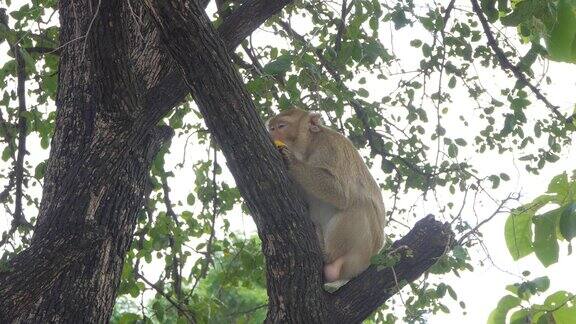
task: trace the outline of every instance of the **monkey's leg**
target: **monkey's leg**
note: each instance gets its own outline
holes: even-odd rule
[[[331,263],[324,266],[324,275],[326,282],[332,282],[336,281],[340,279],[340,274],[344,261],[344,257],[340,257]]]
[[[326,229],[325,238],[325,242],[327,257],[327,262],[324,268],[324,274],[327,282],[332,282],[338,280],[350,279],[362,272],[368,267],[370,262],[371,239],[370,231],[368,231],[368,221],[364,215],[354,215],[353,212],[348,211],[339,213],[331,220]]]

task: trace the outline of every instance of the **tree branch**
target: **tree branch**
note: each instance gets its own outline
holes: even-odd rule
[[[218,33],[221,37],[229,50],[232,50],[238,46],[240,42],[250,35],[250,34],[270,17],[277,13],[285,6],[292,2],[294,0],[278,0],[274,1],[262,0],[248,0],[243,2],[243,4],[229,16],[224,21],[218,28]]]
[[[306,214],[304,202],[287,176],[281,157],[272,144],[268,134],[240,77],[232,64],[223,42],[217,36],[207,16],[194,1],[178,0],[146,0],[145,3],[161,35],[164,44],[179,67],[195,99],[209,129],[220,146],[239,189],[247,204],[256,223],[266,259],[269,299],[268,322],[304,322],[311,323],[322,322],[327,307],[322,298],[322,279],[321,275],[322,261],[319,245],[310,219]]]
[[[479,19],[485,34],[488,40],[488,44],[495,54],[501,66],[505,70],[510,70],[517,79],[531,90],[539,100],[543,102],[556,116],[559,119],[566,125],[571,125],[574,118],[574,115],[567,118],[559,111],[560,107],[552,104],[541,92],[537,87],[530,82],[520,69],[513,64],[506,56],[502,49],[500,48],[496,39],[490,28],[489,24],[477,0],[471,0],[473,10]]]
[[[24,164],[24,160],[26,153],[27,123],[26,116],[26,90],[25,86],[26,78],[25,62],[21,52],[22,50],[17,43],[9,43],[10,49],[16,60],[17,78],[17,89],[16,91],[18,99],[18,122],[17,126],[18,132],[18,143],[17,148],[15,148],[10,137],[9,131],[4,120],[0,117],[5,132],[5,136],[12,151],[12,157],[14,160],[14,165],[9,184],[13,183],[15,190],[15,207],[13,215],[12,227],[7,238],[8,239],[21,224],[31,229],[32,225],[27,221],[23,213],[22,203],[23,197],[24,173],[25,169]],[[6,28],[9,28],[7,15],[2,14],[0,23]],[[2,244],[6,242],[3,240]]]
[[[402,250],[406,251],[393,268],[385,268],[379,271],[377,266],[373,265],[360,275],[341,288],[334,294],[328,294],[327,298],[331,304],[332,323],[358,323],[370,316],[377,308],[398,292],[399,288],[406,284],[415,280],[425,272],[445,253],[450,250],[454,235],[450,228],[449,224],[444,224],[435,220],[434,216],[430,215],[417,222],[412,230],[405,236],[393,244],[391,249],[397,251]]]
[[[15,55],[17,63],[17,83],[18,107],[18,153],[16,158],[14,171],[15,173],[15,199],[14,222],[19,225],[28,225],[31,229],[32,225],[27,222],[22,209],[23,190],[24,170],[24,158],[26,154],[26,148],[27,126],[26,115],[25,80],[26,82],[25,62],[19,47],[15,45],[11,47]]]
[[[247,0],[236,10],[229,15],[218,28],[218,33],[224,42],[226,47],[231,54],[239,44],[244,39],[270,17],[278,12],[294,0],[279,0],[275,1],[261,0]],[[156,66],[150,68],[154,70],[144,69],[147,73],[155,73],[153,84],[149,85],[145,95],[145,104],[146,110],[153,112],[153,118],[158,118],[164,115],[177,105],[183,101],[189,91],[179,71],[173,68],[174,63],[169,57],[165,60],[154,60]],[[146,56],[155,55],[153,54],[146,54],[140,60],[144,62],[149,61]],[[150,48],[158,47],[153,40],[154,44],[150,44]],[[152,31],[148,37],[156,31]]]
[[[174,307],[178,310],[178,314],[183,315],[188,321],[188,322],[192,324],[196,322],[192,313],[187,308],[182,305],[177,301],[176,301],[169,295],[159,286],[153,283],[146,278],[136,269],[134,269],[134,275],[136,279],[140,279],[150,287],[155,290],[158,294],[162,296]]]

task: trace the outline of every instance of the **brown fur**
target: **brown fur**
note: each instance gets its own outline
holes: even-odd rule
[[[318,236],[325,255],[325,276],[328,281],[348,279],[356,276],[368,267],[372,256],[379,252],[383,244],[385,220],[384,205],[379,187],[370,173],[362,158],[349,140],[342,135],[320,124],[319,114],[305,112],[297,107],[283,112],[269,121],[268,127],[273,139],[283,141],[286,145],[282,152],[288,161],[290,173],[307,194],[311,217],[316,226]]]

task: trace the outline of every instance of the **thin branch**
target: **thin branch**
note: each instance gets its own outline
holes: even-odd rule
[[[27,123],[25,115],[26,111],[25,84],[26,79],[25,62],[21,52],[17,46],[12,46],[15,53],[17,64],[17,92],[19,105],[18,106],[18,152],[14,170],[15,174],[15,202],[14,221],[19,224],[32,226],[26,220],[23,213],[22,204],[23,191],[24,169],[24,159],[26,152]]]
[[[334,49],[336,53],[339,53],[341,46],[342,39],[344,35],[345,31],[346,23],[346,18],[351,8],[354,1],[355,0],[352,0],[349,7],[348,8],[347,1],[348,0],[343,0],[342,2],[341,13],[341,18],[339,22],[337,33],[335,38],[335,42]]]
[[[502,209],[506,204],[508,201],[513,200],[518,200],[519,196],[510,194],[508,197],[501,201],[496,210],[487,218],[480,222],[473,228],[462,236],[457,242],[457,245],[462,245],[462,244],[466,238],[475,233],[478,233],[478,230],[485,224],[489,222],[496,216],[504,212]]]
[[[218,167],[217,152],[216,148],[213,146],[213,157],[212,180],[211,178],[213,192],[211,223],[211,228],[210,235],[206,244],[206,250],[203,254],[205,258],[199,275],[196,279],[194,285],[190,290],[189,297],[193,293],[200,281],[202,279],[206,277],[210,265],[213,261],[212,257],[213,249],[213,243],[215,236],[215,224],[217,216],[219,212],[219,206],[218,191],[216,179],[216,168]]]
[[[5,132],[5,137],[11,150],[11,154],[14,161],[14,165],[13,172],[15,192],[15,209],[13,215],[12,227],[7,237],[12,235],[19,226],[23,225],[31,229],[32,225],[27,221],[23,213],[22,203],[23,197],[24,173],[24,160],[26,153],[27,122],[26,119],[26,90],[25,86],[26,78],[25,62],[20,48],[18,43],[9,44],[11,51],[16,59],[17,77],[18,117],[18,147],[14,148],[13,140],[7,127],[7,124],[0,112],[0,120]],[[9,28],[7,15],[3,14],[0,22],[5,28]],[[10,187],[10,180],[8,188]]]
[[[181,314],[191,323],[196,323],[194,317],[187,308],[184,307],[176,301],[173,298],[163,291],[163,289],[157,285],[151,282],[139,273],[137,269],[134,269],[134,274],[136,278],[141,280],[156,291],[160,295],[164,297],[168,302],[178,310],[179,314]]]
[[[255,311],[268,306],[267,302],[266,304],[262,304],[248,309],[246,310],[230,313],[225,316],[227,317],[234,317],[240,315],[244,315]]]
[[[478,0],[471,0],[473,10],[479,19],[488,40],[488,44],[494,52],[501,66],[505,70],[510,70],[513,74],[521,83],[525,85],[535,94],[537,98],[545,104],[556,116],[559,119],[566,125],[571,125],[574,119],[574,115],[567,118],[559,111],[560,107],[552,104],[541,92],[539,89],[530,82],[520,69],[511,62],[501,48],[500,48],[496,39],[490,28],[489,23],[484,15],[478,2]]]
[[[175,239],[173,234],[170,232],[168,236],[169,240],[169,244],[172,251],[172,258],[171,273],[173,281],[173,288],[178,300],[180,301],[183,295],[182,290],[182,282],[180,270],[181,270],[180,259],[177,252],[175,250]],[[181,226],[177,216],[172,207],[172,203],[169,195],[170,189],[167,180],[167,174],[163,169],[161,176],[160,175],[163,190],[164,202],[166,208],[167,214],[173,221],[177,228]]]
[[[37,46],[32,46],[34,47],[29,47],[25,48],[27,52],[31,53],[46,54],[60,55],[60,49],[58,48],[47,47]]]

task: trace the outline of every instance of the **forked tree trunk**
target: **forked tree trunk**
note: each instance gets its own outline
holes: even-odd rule
[[[172,134],[170,130],[154,126],[191,89],[211,131],[220,144],[241,192],[255,219],[266,259],[269,302],[268,322],[322,323],[327,322],[359,322],[389,298],[397,288],[396,280],[414,280],[433,264],[451,243],[452,234],[448,227],[429,217],[420,222],[397,246],[406,245],[412,252],[397,264],[393,275],[390,269],[379,271],[372,267],[335,294],[327,294],[322,289],[320,252],[311,222],[306,216],[304,205],[286,176],[281,159],[271,143],[239,76],[231,65],[227,52],[268,17],[291,1],[247,0],[221,24],[218,35],[200,6],[193,0],[145,0],[158,31],[148,20],[135,35],[126,0],[60,0],[61,44],[56,129],[53,139],[40,211],[31,246],[12,260],[9,269],[0,273],[0,323],[105,322],[109,320],[120,278],[124,257],[130,245],[138,211],[142,204],[149,166],[158,149]],[[158,41],[160,34],[168,51],[163,51]],[[132,6],[141,6],[143,2],[135,1]]]

